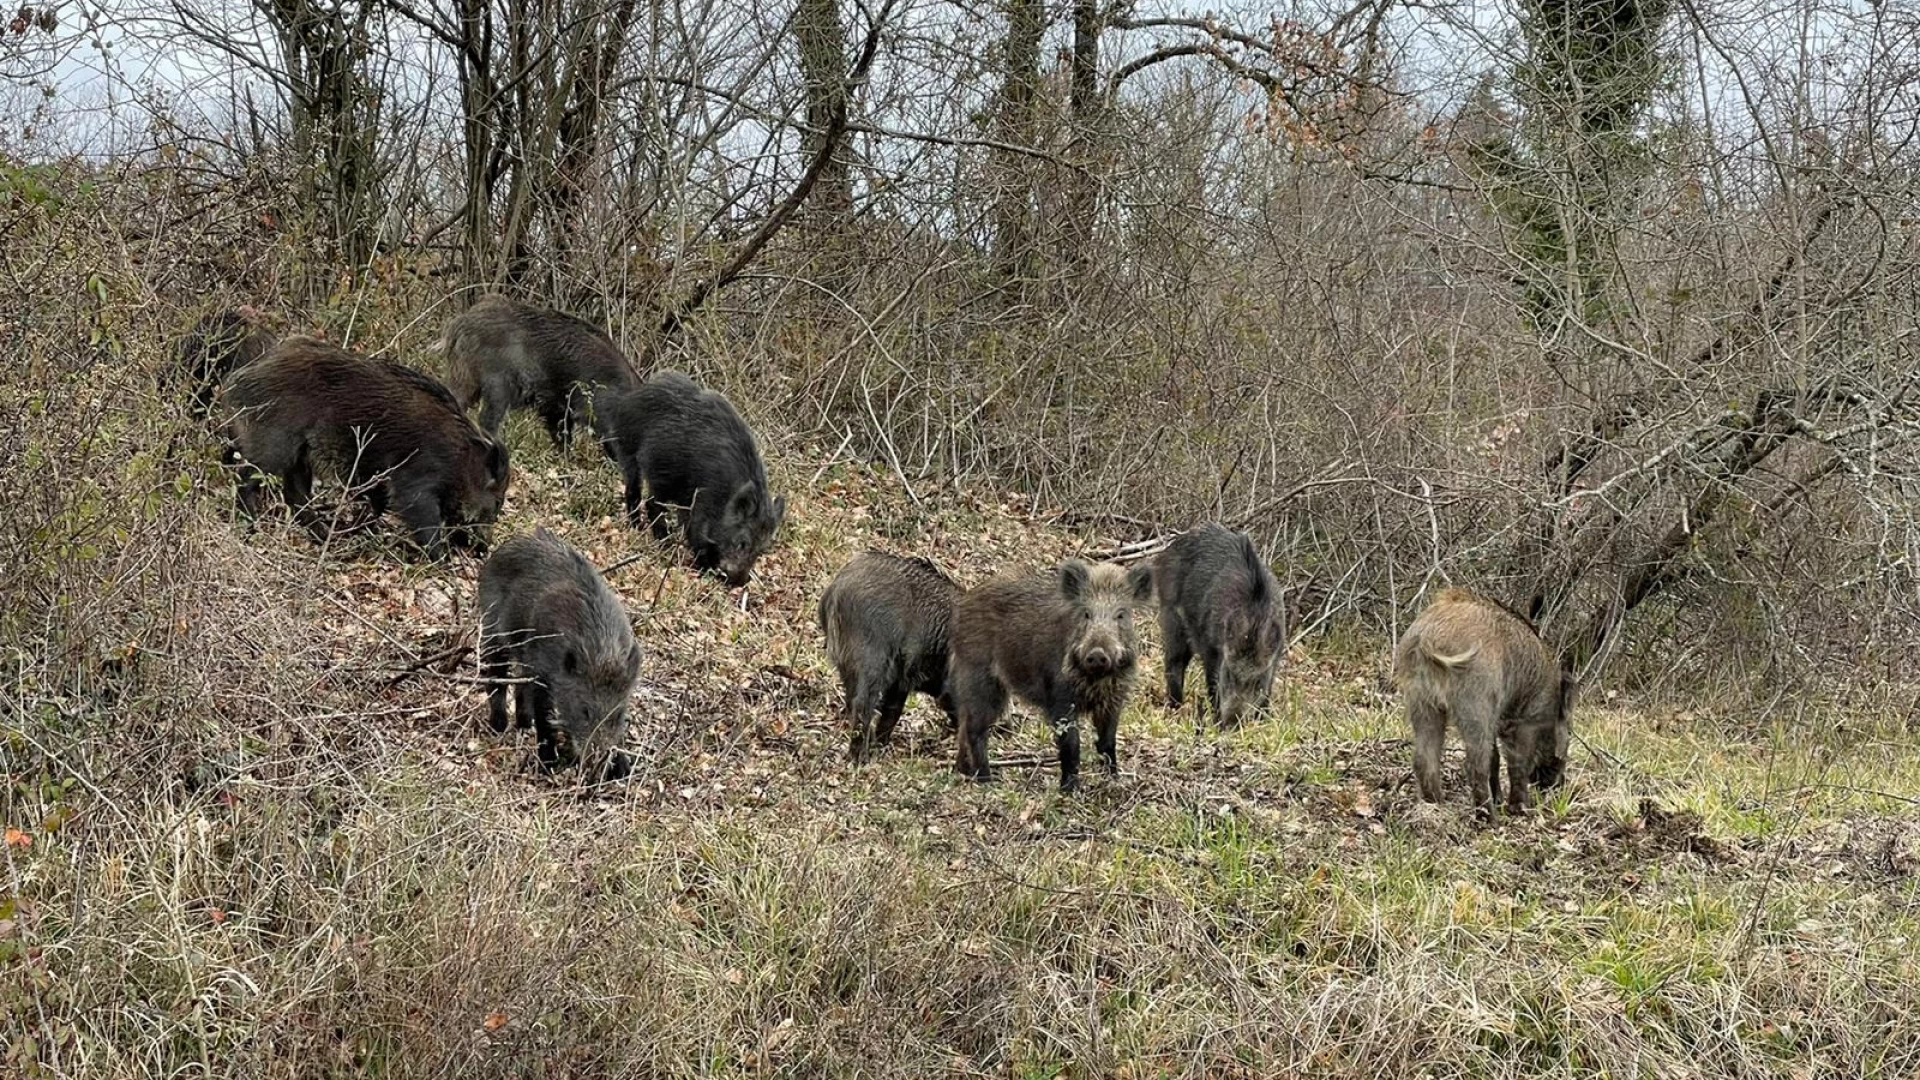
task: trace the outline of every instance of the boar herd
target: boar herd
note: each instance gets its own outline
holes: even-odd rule
[[[236,480],[238,512],[250,521],[267,510],[267,478],[275,479],[290,516],[318,538],[372,527],[391,510],[429,557],[461,550],[484,556],[512,476],[501,425],[512,410],[534,411],[559,449],[587,430],[622,474],[627,521],[666,542],[673,514],[696,569],[744,586],[785,518],[786,499],[772,495],[755,435],[727,398],[672,370],[640,376],[607,333],[579,317],[490,294],[448,321],[439,343],[447,380],[396,362],[359,356],[312,337],[275,339],[250,307],[207,316],[180,341],[179,368],[196,414],[217,419]],[[1182,708],[1190,665],[1198,658],[1207,693],[1196,709],[1227,729],[1265,713],[1290,637],[1281,587],[1246,533],[1209,523],[1175,537],[1152,560],[1130,566],[1068,559],[1049,571],[1012,570],[965,590],[929,561],[867,550],[848,562],[818,599],[826,656],[842,683],[849,757],[860,763],[888,744],[912,693],[932,698],[955,733],[959,774],[990,780],[989,741],[1015,698],[1044,716],[1056,744],[1062,792],[1079,787],[1081,718],[1089,720],[1102,766],[1118,773],[1118,727],[1140,663],[1136,611],[1157,615],[1169,709]],[[583,554],[543,528],[495,547],[480,570],[478,661],[494,731],[507,730],[509,688],[517,726],[534,728],[542,768],[580,767],[592,782],[620,780],[633,769],[624,741],[629,697],[639,678],[642,652],[620,598]],[[1414,739],[1414,782],[1423,801],[1442,800],[1440,755],[1450,721],[1467,750],[1465,773],[1476,810],[1486,817],[1500,801],[1500,761],[1506,755],[1508,811],[1524,810],[1530,791],[1560,782],[1568,750],[1574,681],[1525,618],[1475,593],[1446,589],[1405,630],[1392,662]],[[341,484],[360,505],[349,521],[314,501],[316,477]]]

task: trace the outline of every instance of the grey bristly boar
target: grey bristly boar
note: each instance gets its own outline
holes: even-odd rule
[[[628,359],[604,331],[575,316],[494,294],[482,297],[472,308],[448,321],[442,339],[449,384],[464,411],[483,400],[480,425],[497,438],[502,423],[512,409],[531,408],[538,413],[556,447],[564,447],[587,413],[596,389],[629,388],[638,383]]]
[[[958,587],[928,560],[869,551],[856,556],[833,580],[819,601],[818,614],[829,658],[841,679],[851,734],[850,757],[862,761],[876,746],[888,744],[910,694],[916,691],[934,698],[951,719],[954,707],[946,691],[949,639]]]
[[[1552,787],[1563,775],[1571,732],[1571,709],[1577,685],[1527,621],[1494,602],[1457,588],[1443,591],[1407,629],[1395,653],[1394,679],[1404,697],[1415,746],[1414,770],[1422,800],[1441,801],[1440,759],[1449,720],[1458,730],[1467,752],[1466,772],[1475,807],[1485,817],[1500,798],[1499,764],[1504,752],[1508,777],[1507,810],[1517,813],[1526,807],[1530,785]]]
[[[450,546],[484,548],[486,531],[500,513],[510,477],[505,445],[476,428],[441,384],[425,373],[398,364],[361,358],[326,343],[296,336],[281,343],[264,358],[234,373],[223,394],[224,408],[229,413],[230,461],[240,467],[239,508],[250,517],[261,513],[265,497],[262,472],[279,476],[286,504],[316,536],[324,536],[326,523],[311,511],[312,487],[317,472],[359,491],[374,518],[394,507],[420,547],[436,557]]]
[[[1079,717],[1092,717],[1097,749],[1109,772],[1117,773],[1117,727],[1134,678],[1138,644],[1131,611],[1149,601],[1154,587],[1150,568],[1088,563],[1070,558],[1053,573],[1003,575],[962,594],[956,605],[948,685],[959,720],[959,772],[980,780],[990,779],[988,736],[1015,695],[1042,711],[1051,728],[1059,756],[1063,792],[1077,788],[1080,756]]]
[[[533,534],[503,542],[483,566],[479,582],[481,637],[478,651],[483,678],[489,680],[489,719],[496,733],[507,730],[506,680],[516,672],[525,681],[515,685],[515,712],[519,726],[536,728],[539,760],[547,771],[581,763],[590,781],[623,779],[630,771],[629,757],[619,749],[628,725],[628,700],[639,674],[641,654],[623,606],[600,574],[575,548],[541,528]]]
[[[1235,726],[1249,715],[1266,709],[1274,677],[1286,647],[1286,625],[1276,583],[1247,535],[1210,523],[1181,534],[1156,558],[1155,571],[1169,708],[1181,707],[1188,668],[1196,653],[1201,661],[1216,722],[1225,727]]]
[[[180,341],[178,348],[179,367],[188,381],[195,411],[202,416],[209,414],[220,387],[235,371],[256,362],[270,351],[275,343],[274,335],[263,327],[261,314],[247,305],[234,309],[207,315]]]
[[[662,541],[670,534],[664,513],[677,507],[696,569],[719,572],[732,587],[746,583],[754,562],[770,547],[786,510],[786,499],[770,497],[763,461],[751,431],[724,395],[702,388],[684,374],[662,370],[633,390],[610,395],[604,415],[603,439],[624,475],[626,511],[634,527],[644,524]]]

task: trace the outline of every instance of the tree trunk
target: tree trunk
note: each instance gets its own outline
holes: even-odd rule
[[[800,0],[794,26],[805,90],[806,129],[802,142],[804,160],[811,161],[826,146],[827,130],[836,114],[847,107],[850,89],[847,80],[845,31],[836,0]],[[851,160],[848,140],[838,139],[809,196],[808,221],[817,228],[835,232],[845,225],[852,209]]]
[[[1009,21],[1004,50],[1005,70],[998,111],[998,137],[1002,142],[1029,147],[1035,140],[1035,106],[1038,95],[1040,46],[1046,24],[1043,0],[1008,0]],[[995,155],[992,175],[996,191],[996,259],[1003,277],[1011,284],[1032,281],[1038,269],[1034,217],[1034,193],[1030,162],[1023,156],[1002,151]]]

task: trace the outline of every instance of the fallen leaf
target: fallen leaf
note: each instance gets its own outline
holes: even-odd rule
[[[483,1022],[483,1028],[488,1032],[495,1032],[508,1024],[509,1018],[504,1012],[496,1011],[488,1015]]]
[[[9,827],[5,832],[5,844],[10,847],[25,849],[32,846],[32,836],[18,829]]]

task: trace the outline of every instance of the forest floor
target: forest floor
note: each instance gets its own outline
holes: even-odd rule
[[[17,1027],[6,1061],[51,1075],[688,1076],[1913,1076],[1920,1063],[1920,748],[1900,717],[1857,719],[1809,742],[1803,716],[1627,707],[1598,687],[1580,703],[1570,781],[1533,814],[1476,824],[1449,748],[1449,803],[1419,805],[1383,648],[1307,641],[1288,657],[1273,718],[1224,734],[1166,709],[1153,642],[1120,734],[1121,776],[1091,768],[1081,794],[1060,796],[1048,738],[1031,717],[993,744],[1001,780],[977,786],[953,776],[954,745],[930,703],[916,699],[890,752],[853,768],[814,614],[819,592],[850,556],[867,545],[930,557],[962,583],[1108,546],[978,492],[917,492],[864,465],[777,456],[770,463],[789,518],[747,589],[730,591],[619,521],[618,476],[583,448],[563,458],[516,418],[516,473],[503,535],[545,525],[584,549],[630,606],[645,654],[630,743],[639,762],[630,783],[591,790],[535,773],[527,734],[491,735],[470,652],[477,561],[402,562],[379,534],[322,549],[281,521],[244,533],[209,481],[192,543],[218,571],[183,620],[177,664],[249,669],[228,683],[207,675],[207,704],[153,755],[154,784],[132,790],[15,792],[0,937]]]

